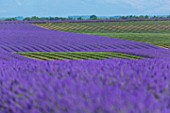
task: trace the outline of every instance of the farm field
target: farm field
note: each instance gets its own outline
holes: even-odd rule
[[[55,53],[49,52],[51,53],[47,52],[48,53],[40,52],[41,53],[37,52],[33,53],[29,52],[24,52],[26,53],[20,52],[22,53],[18,53],[18,54],[29,57],[30,58],[35,58],[41,60],[66,60],[64,59],[71,60],[82,60],[95,59],[99,60],[106,59],[115,58],[130,59],[140,59],[143,57],[131,55],[118,53],[110,52],[59,52]]]
[[[48,29],[55,30],[63,31],[80,33],[87,34],[98,35],[115,38],[118,38],[126,40],[131,40],[140,42],[144,42],[166,48],[170,48],[170,22],[168,21],[143,21],[141,22],[113,22],[95,23],[59,23],[53,24],[55,23],[43,24],[37,24],[37,25]]]
[[[115,32],[122,33],[170,33],[170,21],[139,21],[135,22],[131,21],[133,22],[103,22],[79,23],[56,23],[38,24],[34,24],[36,25],[50,29],[64,31],[70,32],[85,33],[94,33],[98,32],[107,33],[111,33]]]
[[[170,21],[144,21],[142,22],[96,23],[56,23],[34,24],[19,22],[10,22],[0,23],[0,113],[170,113],[170,58],[170,34]]]
[[[170,33],[90,33],[93,35],[97,35],[109,37],[115,38],[115,37],[120,39],[127,40],[132,40],[138,42],[143,42],[155,45],[161,47],[168,48],[166,49],[170,48]]]

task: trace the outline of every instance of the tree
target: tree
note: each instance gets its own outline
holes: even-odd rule
[[[156,16],[153,16],[154,19],[155,17],[155,19],[160,17]]]
[[[149,16],[147,15],[146,14],[145,19],[149,19]]]
[[[121,16],[121,19],[127,19],[129,17],[125,16]]]
[[[90,18],[90,20],[97,20],[97,16],[95,15],[91,15]]]
[[[49,20],[55,20],[55,17],[49,17]]]
[[[59,17],[55,17],[55,20],[59,20],[60,18]]]
[[[30,18],[32,19],[30,20],[35,20],[33,21],[38,20],[40,19],[36,16],[34,16]]]
[[[32,19],[30,17],[26,17],[25,19],[24,17],[24,21],[30,21]]]
[[[16,21],[18,19],[14,18],[6,18],[5,21]]]
[[[144,19],[145,17],[142,15],[139,16],[140,19]]]
[[[82,17],[78,17],[77,20],[83,20]]]
[[[167,18],[170,18],[170,15],[168,15]]]

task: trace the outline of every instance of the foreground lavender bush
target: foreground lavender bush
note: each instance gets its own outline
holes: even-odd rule
[[[39,61],[4,61],[0,60],[0,112],[9,113],[13,112],[14,113],[63,113],[169,113],[170,111],[170,59],[164,59],[140,60],[136,61],[130,60],[112,59],[107,60],[99,61],[96,60],[82,61],[62,61],[64,62],[56,61],[41,62]]]

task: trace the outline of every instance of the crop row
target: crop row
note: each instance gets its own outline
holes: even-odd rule
[[[152,18],[148,19],[124,19],[108,20],[41,20],[35,21],[37,20],[33,21],[34,20],[26,21],[0,21],[0,24],[29,24],[44,23],[102,23],[106,22],[104,23],[109,22],[153,22],[157,21],[161,22],[170,21],[170,18]]]
[[[158,46],[166,49],[170,49],[170,44],[159,44]]]
[[[0,26],[0,113],[170,113],[170,63],[170,51],[148,44],[111,38],[107,38],[102,36],[95,36],[71,33],[47,30],[28,24],[14,24],[12,25],[8,24]],[[48,60],[42,62],[42,61],[30,59],[23,56],[27,56],[36,59]],[[143,57],[150,57],[154,59],[143,59]],[[51,60],[52,59],[62,59],[57,61]],[[138,60],[126,60],[128,59],[140,59]],[[92,60],[95,59],[104,59],[105,60]],[[64,59],[75,59],[73,60],[62,60]],[[121,57],[127,59],[118,59]],[[80,59],[89,59],[87,60],[78,60]],[[111,57],[119,57],[115,59]],[[92,51],[96,53],[88,52]]]
[[[151,44],[162,47],[166,48],[170,48],[170,33],[102,33],[98,32],[100,33],[89,33],[92,35],[107,36],[105,37],[116,38],[114,37],[125,40],[129,40],[139,42],[143,42]]]
[[[136,33],[169,33],[170,31],[170,22],[168,21],[162,22],[156,21],[155,23],[150,21],[148,22],[127,22],[117,23],[113,22],[107,23],[57,23],[39,24],[35,24],[37,25],[48,29],[55,30],[71,32],[86,33],[92,33],[101,32],[105,33],[116,32],[121,33],[126,32],[131,33],[135,32]]]
[[[35,26],[28,24],[16,24],[10,25],[11,24],[7,25],[1,26],[0,31],[1,36],[0,39],[0,51],[5,52],[13,53],[18,52],[115,52],[131,54],[140,56],[153,57],[157,57],[155,58],[162,57],[169,57],[170,52],[161,48],[154,46],[148,44],[135,42],[122,40],[118,39],[108,38],[101,36],[97,36],[81,34],[77,34],[73,33],[56,31],[48,30]]]
[[[129,51],[138,49],[139,50],[145,50],[160,49],[158,48],[150,45],[134,44],[126,44],[128,45],[122,44],[113,44],[115,45],[109,44],[99,44],[101,43],[95,44],[89,44],[77,43],[77,46],[76,43],[71,44],[65,43],[65,45],[63,45],[56,43],[56,45],[53,43],[47,45],[43,44],[45,43],[39,44],[32,42],[32,44],[28,42],[21,42],[18,46],[16,42],[11,42],[5,43],[7,42],[1,42],[0,50],[2,51],[11,52],[53,52],[67,52],[84,51],[97,51],[102,50],[100,51],[122,50],[120,49]]]
[[[49,52],[51,53],[36,52],[34,53],[28,52],[24,52],[26,53],[18,53],[18,54],[29,57],[30,58],[38,59],[43,60],[66,60],[64,59],[73,60],[89,59],[99,59],[97,60],[112,58],[116,58],[131,59],[139,59],[143,57],[131,55],[118,53],[106,52],[71,52],[53,53]]]
[[[169,36],[170,26],[170,22],[168,21],[146,21],[144,22],[133,22],[109,23],[66,23],[55,23],[41,24],[37,24],[44,28],[46,28],[54,30],[67,31],[71,32],[86,33],[96,35],[106,36],[108,37],[119,38],[127,40],[131,40],[140,42],[144,42],[158,46],[164,48],[170,48],[170,40]]]
[[[20,61],[20,60],[24,61],[25,60],[29,60],[29,59],[20,55],[13,53],[4,52],[0,52],[0,61],[7,61],[16,60]]]

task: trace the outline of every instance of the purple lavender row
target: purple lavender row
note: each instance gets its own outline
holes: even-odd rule
[[[0,52],[0,61],[17,61],[15,60],[22,61],[27,61],[32,59],[30,59],[25,57],[14,53],[2,52]]]
[[[104,37],[100,36],[96,36],[80,34],[64,32],[47,30],[39,27],[28,24],[8,24],[6,25],[1,25],[0,30],[0,51],[13,52],[91,52],[107,52],[105,51],[113,52],[117,52],[133,54],[143,56],[155,58],[165,57],[169,57],[170,55],[170,51],[151,45],[143,43],[128,41],[117,39]]]
[[[169,77],[170,70],[170,60],[162,59],[144,60],[132,61],[128,60],[112,59],[107,60],[99,61],[96,60],[90,61],[61,61],[56,62],[22,61],[0,61],[0,104],[0,113],[61,113],[170,113],[170,75]]]
[[[40,23],[85,23],[100,22],[123,22],[138,21],[170,21],[170,19],[168,18],[156,18],[158,19],[154,18],[149,18],[151,19],[124,19],[110,20],[45,20],[31,21],[0,21],[0,24],[23,24],[27,23],[31,24]]]

